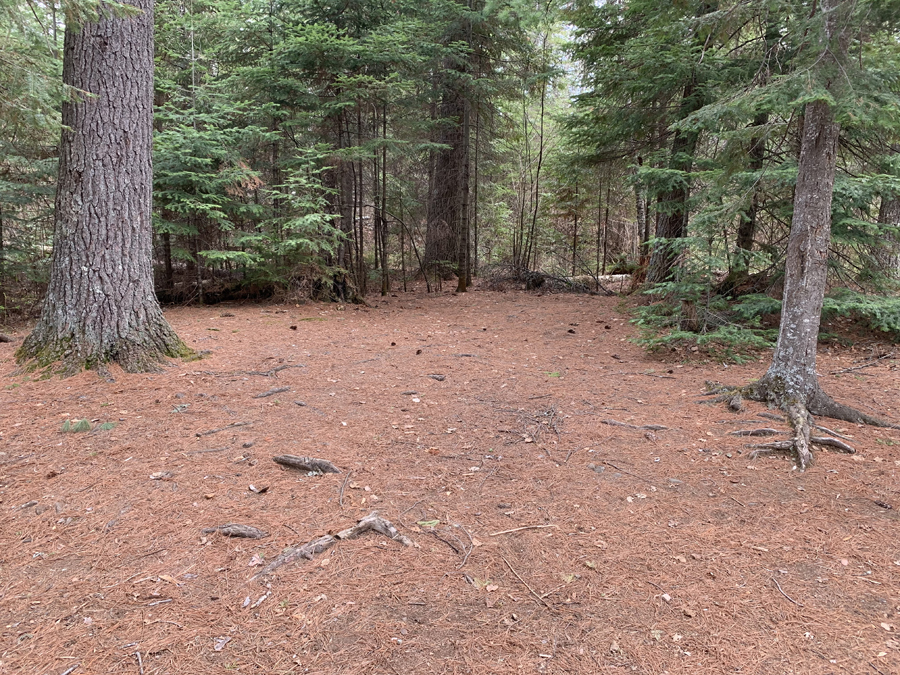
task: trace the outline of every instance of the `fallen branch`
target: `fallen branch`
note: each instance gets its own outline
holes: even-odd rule
[[[613,426],[623,427],[638,430],[648,430],[653,431],[668,430],[667,426],[651,424],[647,425],[634,425],[610,419],[602,420],[602,423]]]
[[[222,525],[201,530],[201,534],[209,534],[217,532],[224,536],[256,539],[268,537],[268,533],[257,528],[250,526],[232,523]]]
[[[894,351],[889,353],[885,354],[860,365],[846,368],[831,372],[830,375],[836,375],[859,370],[870,367],[876,364],[880,361],[894,356]]]
[[[0,343],[8,343],[12,341],[12,338],[5,334],[1,333],[0,334]]]
[[[252,425],[252,422],[247,421],[245,422],[239,422],[230,424],[223,427],[214,429],[204,432],[197,432],[196,435],[197,437],[201,437],[219,433],[219,432],[234,428]]]
[[[302,457],[290,455],[274,456],[273,461],[281,465],[291,468],[302,470],[323,473],[339,473],[341,472],[334,464],[327,460],[310,457]]]
[[[534,525],[524,526],[507,530],[497,532],[488,534],[490,536],[497,536],[525,530],[534,529],[552,528],[556,528],[558,526],[554,524],[547,524],[543,525]]]
[[[353,539],[371,530],[383,535],[406,546],[414,546],[413,542],[397,530],[390,522],[379,516],[377,510],[362,519],[355,525],[333,535],[329,534],[318,537],[301,546],[288,549],[278,556],[267,566],[253,577],[253,579],[268,575],[284,565],[303,559],[311,560],[314,556],[323,552],[341,540]]]
[[[265,398],[276,394],[290,391],[290,387],[277,387],[268,390],[259,394],[253,396],[254,399]]]
[[[529,591],[536,600],[548,609],[552,609],[548,603],[544,599],[544,598],[535,591],[531,587],[518,573],[512,566],[506,558],[501,555],[501,559],[505,562],[507,566],[516,577]]]

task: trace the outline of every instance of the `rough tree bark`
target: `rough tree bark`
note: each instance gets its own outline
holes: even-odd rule
[[[816,353],[822,306],[826,284],[827,262],[831,231],[831,210],[840,126],[828,101],[820,99],[805,105],[793,214],[786,261],[782,312],[779,335],[770,368],[759,381],[744,388],[741,393],[748,398],[773,404],[783,409],[793,430],[792,441],[758,446],[764,451],[794,451],[800,470],[806,469],[813,461],[810,445],[811,413],[848,421],[883,426],[887,424],[847,406],[837,403],[820,388],[816,371]],[[820,10],[825,18],[820,65],[833,65],[848,53],[839,11],[842,0],[822,0]]]
[[[437,141],[445,147],[435,151],[434,179],[432,183],[428,201],[428,216],[425,251],[425,265],[436,270],[444,278],[450,278],[453,272],[459,269],[461,261],[459,248],[461,212],[467,139],[463,135],[463,121],[466,105],[457,80],[444,82],[439,114],[441,119]]]
[[[64,104],[51,276],[40,319],[16,356],[26,368],[48,367],[60,361],[59,373],[68,374],[114,361],[130,372],[154,370],[165,357],[183,356],[190,352],[163,317],[153,289],[151,209],[152,200],[153,0],[132,0],[139,13],[127,19],[106,14],[99,21],[78,28],[66,26],[63,71],[63,82],[87,94],[77,101]]]

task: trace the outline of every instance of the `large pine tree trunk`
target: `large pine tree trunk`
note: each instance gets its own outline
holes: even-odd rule
[[[39,322],[17,355],[27,366],[44,367],[61,360],[61,372],[68,373],[113,362],[132,372],[155,369],[164,357],[187,354],[188,350],[164,319],[153,289],[151,208],[152,200],[153,0],[133,0],[142,13],[130,18],[106,17],[77,29],[66,26],[63,82],[90,95],[64,105],[51,277]]]

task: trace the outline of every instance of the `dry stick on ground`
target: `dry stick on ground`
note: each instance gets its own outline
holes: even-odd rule
[[[607,419],[602,421],[602,423],[613,426],[617,426],[639,430],[648,430],[653,431],[668,430],[667,426],[651,424],[647,425],[634,425],[610,419]]]
[[[2,333],[0,333],[0,343],[8,343],[12,341],[12,339],[8,336]]]
[[[343,509],[343,501],[345,488],[348,481],[353,470],[350,470],[345,477],[344,481],[343,481],[340,489],[339,498],[339,506]]]
[[[792,603],[800,607],[804,606],[803,604],[796,601],[786,594],[777,581],[773,576],[771,580],[775,585],[781,594],[788,600]]]
[[[642,476],[635,474],[623,469],[608,461],[604,461],[604,465],[605,464],[623,473],[639,479],[644,481],[652,485],[654,484],[654,482]]]
[[[253,396],[254,399],[265,398],[276,394],[290,391],[290,387],[277,387],[268,390],[259,394]]]
[[[523,579],[504,556],[500,555],[501,559],[505,562],[507,566],[516,577],[529,591],[536,600],[547,608],[552,610],[551,606]]]
[[[460,564],[458,565],[457,569],[462,569],[467,562],[472,551],[474,550],[475,546],[474,540],[470,533],[461,525],[455,525],[458,527],[466,534],[469,539],[470,543],[469,549],[465,553],[464,557]]]
[[[66,670],[61,673],[61,675],[70,675],[81,665],[79,664],[75,664]]]
[[[312,560],[313,556],[323,552],[341,540],[353,539],[371,530],[375,531],[406,546],[413,546],[414,542],[402,534],[387,520],[379,516],[377,511],[374,511],[353,526],[337,533],[320,536],[301,546],[289,548],[277,557],[261,571],[252,577],[253,580],[270,574],[283,565],[302,559]]]
[[[183,454],[187,455],[205,454],[221,452],[228,449],[228,446],[222,446],[224,447],[206,449],[187,451]]]
[[[234,428],[252,425],[253,423],[249,421],[239,422],[230,424],[223,427],[214,429],[204,432],[198,432],[195,434],[197,437],[201,437],[219,433],[219,432]]]
[[[890,353],[882,355],[858,366],[850,367],[831,372],[830,375],[836,375],[859,370],[870,367],[885,359],[890,358],[894,356],[894,352],[890,352]]]
[[[516,532],[526,530],[532,529],[555,528],[558,526],[554,524],[546,524],[544,525],[536,525],[524,526],[507,530],[497,532],[488,534],[491,536],[497,536]]]
[[[284,466],[301,470],[325,473],[339,473],[341,472],[334,464],[327,460],[310,457],[302,457],[290,455],[274,456],[273,461]]]

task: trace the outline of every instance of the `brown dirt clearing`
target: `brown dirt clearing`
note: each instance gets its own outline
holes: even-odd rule
[[[783,459],[748,460],[748,441],[727,432],[759,426],[787,427],[757,416],[765,408],[750,402],[742,414],[698,403],[706,379],[741,385],[765,372],[766,360],[741,366],[650,356],[626,339],[635,333],[615,298],[478,291],[462,295],[413,293],[371,300],[373,307],[246,305],[168,310],[166,316],[187,344],[209,355],[150,375],[115,374],[115,383],[88,372],[66,380],[5,376],[0,393],[0,672],[49,674],[342,673],[896,673],[900,672],[900,483],[900,431],[819,421],[853,439],[858,455],[817,452],[817,464],[803,475]],[[900,381],[894,359],[836,376],[829,373],[864,361],[869,350],[820,347],[822,386],[838,400],[897,422]],[[374,509],[416,543],[410,548],[373,531],[286,566],[261,581],[249,580],[284,549],[350,527]],[[276,465],[271,457],[285,454],[327,458],[343,472],[314,475]],[[270,533],[264,539],[239,539],[200,531],[227,523],[250,525]],[[10,374],[22,329],[0,347],[1,372]],[[90,432],[62,432],[65,420],[89,419]],[[606,420],[669,427],[655,431],[604,424]]]

